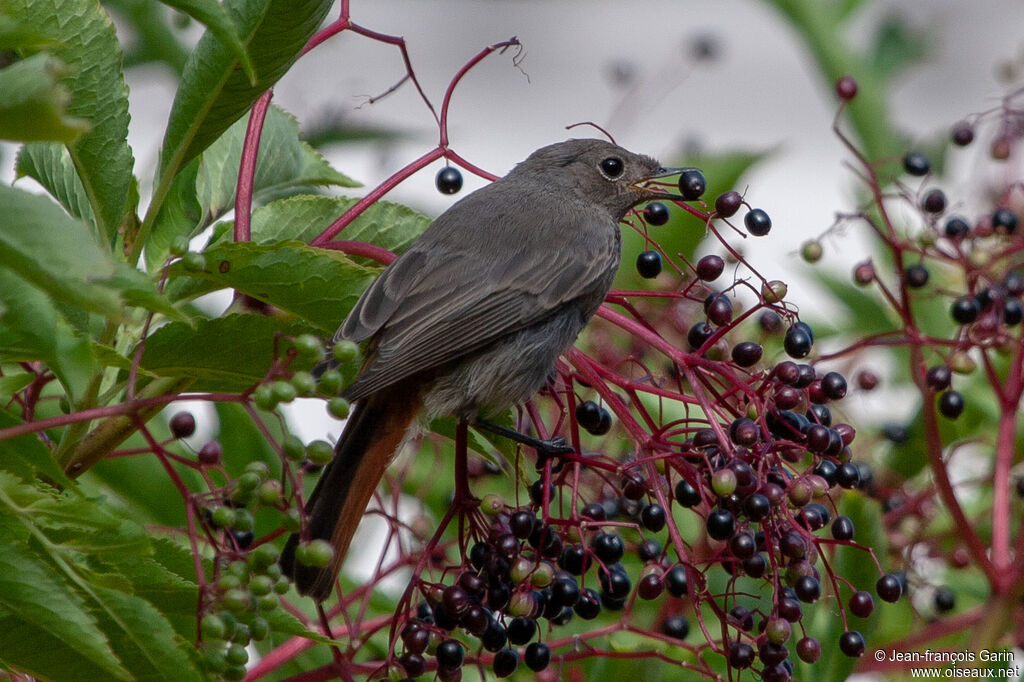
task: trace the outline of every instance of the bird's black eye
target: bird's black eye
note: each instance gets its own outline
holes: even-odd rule
[[[600,167],[605,176],[612,179],[619,177],[622,173],[624,169],[624,165],[622,160],[616,157],[608,157],[600,162]]]

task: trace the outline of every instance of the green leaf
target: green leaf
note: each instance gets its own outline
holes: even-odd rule
[[[12,50],[20,48],[45,47],[54,44],[46,36],[32,28],[30,24],[21,23],[14,18],[5,14],[0,14],[0,50]]]
[[[253,242],[265,244],[282,241],[293,240],[309,243],[336,219],[356,203],[358,199],[312,195],[299,195],[275,201],[253,212],[251,226],[251,238]],[[403,205],[382,200],[374,203],[339,234],[337,239],[370,243],[396,253],[404,251],[432,222],[431,218]]]
[[[115,273],[112,257],[81,222],[71,218],[47,198],[0,185],[0,212],[4,217],[4,229],[0,231],[0,248],[4,251],[4,265],[57,300],[113,317],[120,315],[120,304],[116,293],[96,284],[97,280],[109,280]]]
[[[73,216],[91,224],[95,223],[94,214],[86,192],[67,148],[59,145],[41,144],[25,144],[19,150],[16,161],[16,177],[30,177],[35,180]]]
[[[202,154],[194,175],[189,168],[176,178],[160,215],[146,244],[146,257],[149,268],[154,269],[166,259],[171,241],[178,235],[191,237],[234,207],[241,155],[247,126],[247,120],[240,120]],[[351,187],[359,184],[332,168],[316,151],[300,140],[298,123],[291,115],[276,107],[270,107],[265,119],[253,188],[256,199],[301,187],[324,185]]]
[[[173,8],[195,19],[207,27],[212,34],[233,51],[250,81],[254,81],[256,77],[254,68],[236,27],[225,8],[216,0],[159,0],[164,4]]]
[[[55,484],[67,487],[75,485],[65,475],[54,459],[49,449],[42,443],[37,435],[26,435],[0,441],[0,470],[12,473],[25,480],[32,480],[40,474]],[[0,410],[0,429],[23,424],[22,420],[4,410]]]
[[[28,141],[48,140],[70,143],[90,127],[87,121],[69,115],[66,110],[71,96],[58,81],[64,69],[58,61],[46,55],[36,55],[0,70],[0,91],[5,94],[0,100],[0,138],[9,140]]]
[[[88,339],[75,331],[61,315],[46,295],[9,271],[0,269],[0,303],[5,309],[0,320],[0,351],[6,361],[43,361],[62,382],[73,402],[81,397],[98,368]]]
[[[30,535],[38,535],[37,525],[44,522],[46,518],[37,518],[35,507],[48,496],[0,471],[0,607],[13,616],[18,625],[13,632],[25,632],[24,628],[41,630],[51,637],[60,641],[62,646],[82,657],[114,679],[130,679],[128,672],[122,667],[93,616],[89,612],[83,599],[72,587],[59,568],[54,566],[28,544]],[[7,637],[13,631],[6,629],[2,660],[34,673],[34,667],[28,667],[32,661],[48,663],[32,650],[39,646],[28,640],[20,646]],[[66,500],[68,506],[82,507],[84,500]]]
[[[182,266],[172,266],[172,275],[188,274],[214,283],[217,288],[232,288],[304,319],[328,333],[333,333],[374,278],[377,271],[357,264],[341,253],[292,242],[270,245],[231,242],[209,248],[204,252],[207,266],[203,273],[185,273]]]
[[[240,391],[249,388],[264,377],[272,362],[276,334],[296,335],[313,331],[308,324],[284,321],[266,316],[238,314],[199,322],[194,326],[183,323],[171,323],[160,328],[147,339],[141,362],[142,368],[162,376],[195,378],[194,391]]]
[[[160,155],[159,178],[168,178],[204,150],[247,111],[259,96],[280,79],[291,66],[325,17],[333,4],[333,0],[227,0],[224,4],[250,55],[257,77],[255,85],[236,65],[235,53],[210,30],[203,36],[186,65],[181,84],[175,99]]]
[[[98,223],[99,232],[113,243],[120,222],[127,209],[133,164],[132,152],[127,142],[128,120],[128,93],[121,67],[122,55],[113,24],[98,0],[8,0],[8,10],[19,20],[30,25],[59,45],[50,51],[70,69],[58,82],[72,94],[67,113],[88,121],[92,128],[68,146]]]

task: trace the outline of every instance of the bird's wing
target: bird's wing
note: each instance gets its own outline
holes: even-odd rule
[[[345,391],[348,398],[354,401],[410,376],[428,370],[486,346],[493,341],[542,320],[567,302],[590,295],[599,303],[609,285],[617,259],[617,244],[602,243],[610,240],[585,240],[573,246],[573,254],[557,246],[528,253],[485,253],[480,249],[464,250],[447,248],[417,249],[407,254],[408,263],[395,262],[395,272],[386,271],[366,294],[338,334],[358,341],[378,332],[371,359],[355,382]]]

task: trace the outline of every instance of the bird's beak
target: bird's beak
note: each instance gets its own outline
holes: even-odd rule
[[[660,199],[675,200],[685,200],[680,194],[674,194],[663,190],[664,183],[651,183],[662,178],[674,176],[688,170],[697,170],[689,167],[661,167],[655,173],[633,185],[634,189],[643,192],[647,195],[646,200]]]

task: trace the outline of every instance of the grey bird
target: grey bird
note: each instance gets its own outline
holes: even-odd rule
[[[430,418],[451,415],[471,424],[527,400],[544,385],[558,357],[570,346],[607,295],[620,262],[619,222],[636,204],[660,198],[679,199],[648,182],[682,170],[664,168],[655,160],[599,139],[574,139],[540,148],[500,179],[464,197],[436,219],[409,249],[392,262],[363,294],[334,337],[366,344],[361,372],[342,395],[355,405],[329,463],[306,505],[308,523],[289,539],[281,561],[284,572],[293,578],[299,591],[321,602],[330,595],[354,533],[374,491],[415,418],[422,413]],[[325,568],[308,567],[294,560],[298,542],[325,539],[335,548],[332,562]]]

